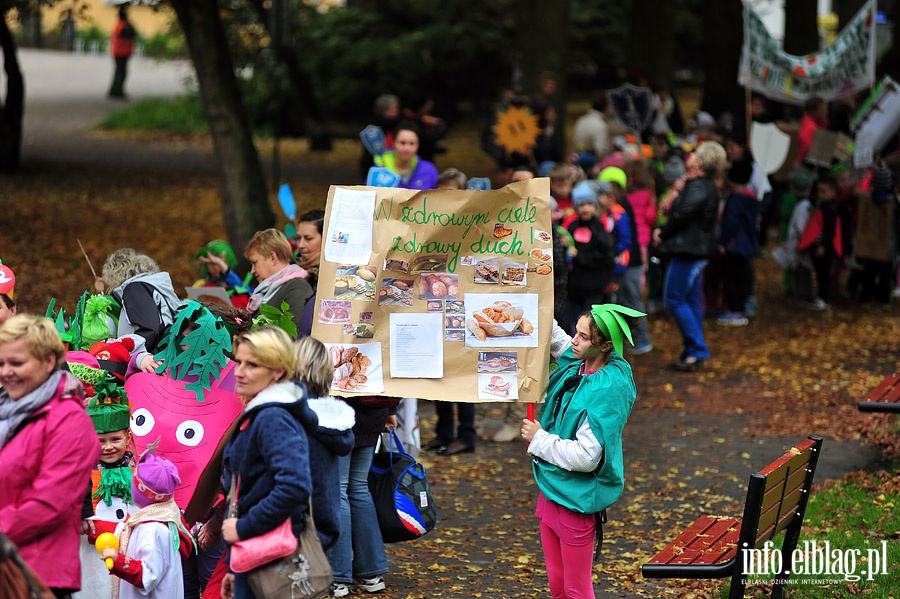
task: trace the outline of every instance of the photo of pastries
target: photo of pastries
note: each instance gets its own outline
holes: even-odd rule
[[[502,270],[502,283],[507,285],[526,286],[526,265],[521,263],[516,262],[509,260],[504,260]]]
[[[334,372],[331,388],[340,391],[379,393],[383,391],[383,382],[381,358],[381,343],[364,343],[362,344],[326,344],[331,356],[334,367]]]
[[[482,284],[495,284],[500,282],[500,258],[487,258],[478,262],[474,268],[474,282]]]
[[[421,275],[418,284],[418,294],[420,299],[455,300],[459,297],[458,275],[452,275],[445,273],[436,274]]]
[[[413,307],[413,291],[414,281],[406,279],[397,279],[389,278],[383,280],[381,286],[378,291],[378,305],[393,305]]]
[[[517,375],[513,374],[478,374],[478,394],[480,399],[518,399],[517,379]]]
[[[338,300],[350,300],[375,301],[375,284],[377,276],[377,267],[365,265],[340,265],[337,270],[334,285],[334,298]]]

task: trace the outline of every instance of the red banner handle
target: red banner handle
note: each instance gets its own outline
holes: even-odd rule
[[[535,419],[535,407],[534,403],[528,403],[527,406],[527,418],[532,421],[536,420]]]

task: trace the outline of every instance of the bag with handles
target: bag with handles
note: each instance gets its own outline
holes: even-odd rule
[[[437,511],[426,475],[426,469],[405,451],[396,433],[392,428],[386,448],[380,441],[376,447],[368,477],[368,484],[375,506],[379,525],[384,543],[409,541],[419,538],[433,530],[437,522]]]
[[[231,546],[229,564],[232,571],[240,573],[247,572],[271,562],[289,555],[297,548],[297,540],[292,531],[291,519],[289,518],[280,525],[274,529],[262,535],[238,541]],[[232,477],[228,517],[237,517],[238,495],[240,483],[240,476]]]

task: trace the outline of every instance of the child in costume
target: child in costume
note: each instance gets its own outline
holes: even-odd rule
[[[12,316],[16,315],[16,305],[14,299],[14,291],[16,279],[13,270],[0,262],[0,325]]]
[[[592,578],[592,555],[597,558],[600,547],[594,552],[594,537],[601,539],[606,509],[621,497],[624,487],[622,434],[636,397],[636,388],[630,365],[622,356],[625,336],[632,342],[631,329],[624,317],[639,317],[645,314],[619,305],[594,305],[577,320],[575,337],[569,337],[555,322],[551,337],[551,357],[558,359],[558,369],[551,373],[546,399],[539,422],[522,420],[521,435],[529,443],[528,452],[532,457],[534,476],[540,491],[536,511],[552,597],[594,597]]]
[[[132,496],[140,509],[117,528],[118,549],[106,548],[101,555],[103,559],[113,559],[111,588],[113,599],[134,599],[145,597],[156,599],[181,598],[184,593],[181,558],[194,550],[190,534],[183,524],[180,510],[173,500],[174,489],[181,483],[175,464],[154,454],[156,447],[153,443],[141,456],[132,479]]]
[[[250,284],[252,276],[249,272],[243,280],[234,270],[237,266],[237,258],[231,245],[225,241],[216,239],[210,242],[197,252],[194,257],[200,262],[200,271],[203,278],[194,283],[193,287],[220,286],[225,288],[229,296],[232,305],[238,308],[246,308],[251,294],[254,289]]]
[[[70,367],[94,394],[86,409],[93,422],[101,444],[101,453],[99,461],[91,476],[91,488],[85,502],[83,532],[96,536],[98,528],[109,531],[117,524],[125,521],[127,516],[138,511],[132,496],[131,484],[134,464],[134,454],[128,449],[133,445],[130,429],[130,411],[123,389],[115,383],[114,377],[106,372],[74,361],[70,354],[68,360]],[[82,591],[75,596],[93,599],[111,597],[108,571],[103,562],[97,562],[97,552],[86,537],[81,548],[82,574]],[[88,369],[101,375],[92,378]]]

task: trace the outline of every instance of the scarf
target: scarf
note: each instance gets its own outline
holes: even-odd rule
[[[180,542],[178,530],[181,526],[181,513],[175,501],[171,499],[167,501],[148,505],[128,517],[119,535],[119,553],[126,554],[130,537],[135,527],[146,522],[156,522],[167,523],[172,539],[173,546],[177,554],[180,546]],[[121,579],[116,576],[111,576],[111,589],[112,599],[118,599]]]
[[[679,196],[686,184],[688,180],[703,177],[704,175],[702,167],[695,165],[687,169],[683,176],[678,179],[672,184],[670,193],[660,205],[659,208],[663,213],[668,213],[675,201]]]
[[[101,478],[96,492],[92,495],[93,499],[102,499],[107,506],[112,506],[112,497],[119,497],[127,504],[133,504],[131,485],[132,481],[134,464],[132,452],[127,451],[122,459],[113,464],[98,463]]]
[[[306,270],[294,264],[290,264],[261,282],[254,292],[249,301],[248,306],[249,311],[254,313],[258,311],[260,306],[267,303],[271,300],[283,284],[292,279],[304,279],[308,278],[308,274]]]
[[[315,290],[316,286],[321,254],[321,250],[304,258],[300,257],[301,258],[298,262],[298,265],[309,273],[309,278],[308,280]]]
[[[46,405],[54,396],[63,374],[60,370],[53,371],[45,382],[29,393],[17,400],[13,400],[5,389],[0,394],[0,450],[10,441],[21,425],[37,411]]]

